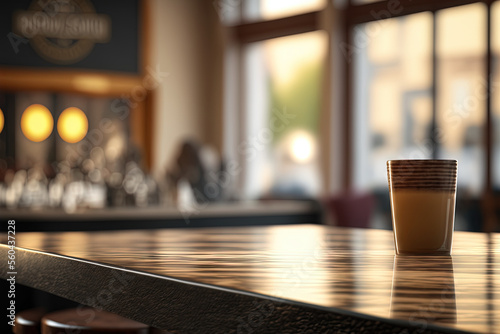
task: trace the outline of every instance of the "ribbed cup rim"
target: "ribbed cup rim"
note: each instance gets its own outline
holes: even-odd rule
[[[431,190],[442,191],[449,191],[453,192],[456,190],[457,160],[422,159],[416,159],[414,160],[391,160],[387,161],[387,169],[389,185],[389,189]]]
[[[428,163],[449,164],[457,164],[457,160],[439,159],[398,159],[396,160],[389,160],[388,159],[387,164],[391,163],[392,164],[405,164],[403,163],[412,164],[421,164]]]

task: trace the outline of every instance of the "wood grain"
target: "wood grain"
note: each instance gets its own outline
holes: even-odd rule
[[[17,247],[41,251],[32,254],[55,253],[156,275],[251,292],[279,299],[299,302],[323,309],[337,309],[387,320],[401,321],[425,332],[435,325],[439,328],[486,333],[500,333],[500,235],[494,234],[455,232],[452,256],[394,257],[392,231],[335,228],[315,225],[240,228],[175,229],[163,230],[98,232],[32,233],[17,234]]]

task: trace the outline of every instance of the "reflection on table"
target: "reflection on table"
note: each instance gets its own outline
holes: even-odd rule
[[[495,234],[456,232],[452,257],[394,257],[392,231],[337,228],[314,225],[293,225],[264,227],[184,229],[129,231],[42,233],[25,233],[17,236],[17,245],[21,247],[55,253],[159,275],[247,291],[328,308],[337,308],[386,319],[400,319],[418,326],[433,324],[456,329],[487,333],[500,332],[500,237]]]
[[[457,316],[453,264],[453,260],[451,256],[439,256],[435,257],[423,256],[394,256],[393,280],[391,298],[391,317],[401,319],[407,319],[411,322],[416,323],[423,327],[428,323],[456,324],[457,320]]]

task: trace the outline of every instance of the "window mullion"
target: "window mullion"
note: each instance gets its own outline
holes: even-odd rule
[[[483,231],[490,232],[494,230],[495,226],[495,212],[492,182],[492,121],[491,98],[492,63],[491,40],[492,35],[491,30],[491,3],[487,2],[487,32],[486,41],[487,45],[486,52],[486,64],[485,68],[486,80],[486,108],[485,137],[484,144],[486,156],[486,168],[485,172],[486,176],[484,194],[483,210],[484,220]]]
[[[492,162],[492,123],[491,100],[491,85],[492,69],[491,34],[491,3],[487,3],[487,37],[486,64],[485,68],[486,76],[487,91],[486,98],[487,96],[486,105],[486,127],[485,132],[486,136],[485,140],[486,158],[486,190],[489,194],[492,189],[492,179],[491,174],[492,170],[491,166]]]
[[[430,137],[432,144],[432,149],[431,156],[434,160],[438,158],[438,153],[439,147],[438,138],[437,115],[437,50],[437,17],[436,12],[433,12],[432,35],[432,54],[431,58],[432,64],[432,82],[431,86],[432,106],[432,113],[431,128]]]

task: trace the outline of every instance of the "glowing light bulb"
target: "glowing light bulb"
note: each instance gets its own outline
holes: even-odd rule
[[[88,129],[88,120],[85,114],[81,109],[74,107],[69,107],[63,111],[59,117],[57,125],[57,129],[60,136],[63,140],[69,143],[76,143],[82,140],[86,136]]]
[[[54,123],[52,115],[48,109],[44,106],[39,104],[34,104],[26,108],[22,115],[21,120],[21,129],[26,138],[34,142],[39,142],[43,141],[50,136],[52,132]]]
[[[4,115],[2,110],[0,108],[0,134],[3,130],[4,124]]]

